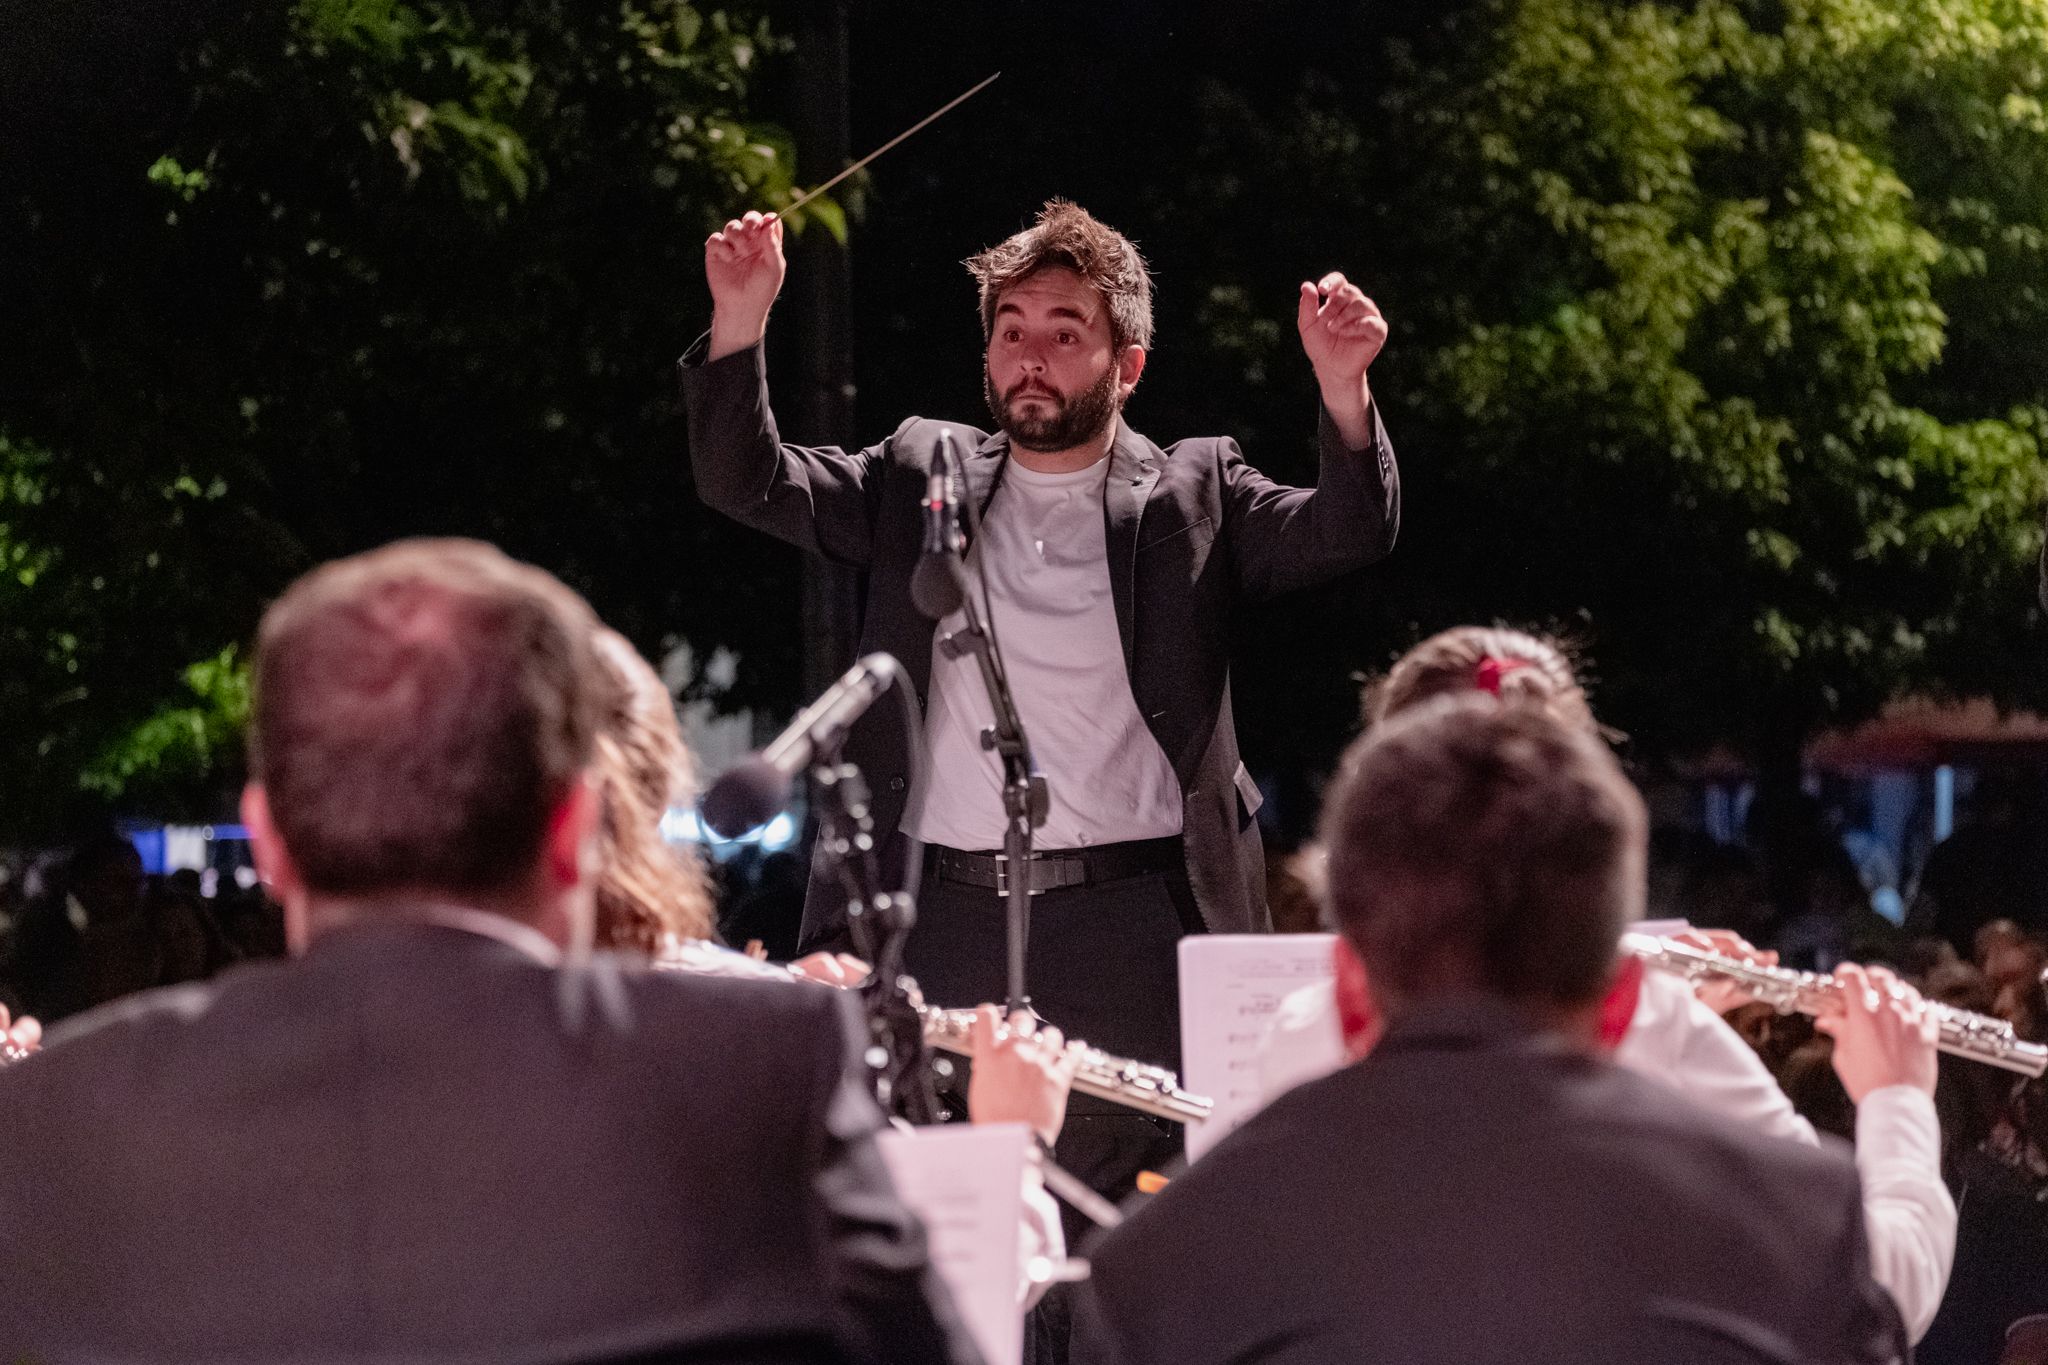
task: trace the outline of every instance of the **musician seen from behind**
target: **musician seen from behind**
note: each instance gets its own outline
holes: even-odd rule
[[[978,1359],[930,1265],[921,1227],[894,1193],[878,1154],[858,1017],[846,993],[687,977],[588,951],[595,874],[593,748],[606,695],[589,607],[555,579],[474,542],[406,542],[314,570],[266,613],[256,649],[251,783],[242,802],[259,869],[282,904],[295,957],[125,999],[63,1023],[40,1053],[0,1070],[0,1339],[11,1356],[44,1360],[671,1360],[972,1362]]]
[[[1407,1365],[1549,1362],[1869,1362],[1903,1358],[1909,1348],[1894,1304],[1871,1277],[1855,1169],[1846,1153],[1785,1142],[1718,1115],[1611,1061],[1599,1045],[1602,1003],[1616,974],[1618,937],[1643,909],[1647,838],[1644,805],[1600,739],[1542,709],[1469,693],[1430,701],[1376,727],[1347,753],[1322,813],[1332,913],[1346,948],[1337,991],[1347,1030],[1376,1015],[1384,1031],[1364,1059],[1282,1096],[1223,1141],[1090,1252],[1094,1273],[1077,1307],[1076,1361],[1190,1365],[1218,1362],[1400,1361]]]
[[[1834,1037],[1833,1064],[1856,1109],[1856,1158],[1874,1277],[1891,1294],[1915,1342],[1928,1332],[1945,1294],[1957,1244],[1957,1208],[1942,1180],[1940,1129],[1933,1098],[1936,1079],[1935,1025],[1917,991],[1882,967],[1863,968],[1844,966],[1843,1011],[1817,1024]],[[1621,1065],[1668,1084],[1705,1107],[1775,1136],[1817,1147],[1822,1141],[1748,1043],[1679,976],[1644,969],[1625,960],[1603,1005],[1602,1041]],[[1556,645],[1523,631],[1463,625],[1431,636],[1404,654],[1368,696],[1365,720],[1375,726],[1441,696],[1482,694],[1545,710],[1560,722],[1598,736],[1601,730],[1570,662]],[[1262,1087],[1269,1098],[1365,1055],[1377,1036],[1371,1017],[1342,1022],[1331,982],[1303,987],[1283,1000],[1261,1050]],[[1719,933],[1697,944],[1718,951],[1745,951],[1748,946]]]
[[[1178,1066],[1176,941],[1184,932],[1266,930],[1258,791],[1239,759],[1230,701],[1227,647],[1232,617],[1250,603],[1367,565],[1391,550],[1400,512],[1395,460],[1366,376],[1388,333],[1377,306],[1340,273],[1300,285],[1295,321],[1321,391],[1318,486],[1286,488],[1258,473],[1229,438],[1194,438],[1161,447],[1124,419],[1152,345],[1152,279],[1134,244],[1075,205],[1055,199],[1031,226],[967,262],[978,284],[991,432],[914,417],[866,449],[798,447],[781,441],[769,399],[763,332],[785,273],[780,221],[750,212],[706,242],[713,325],[680,365],[696,488],[707,504],[748,525],[865,574],[860,651],[887,651],[901,661],[922,703],[928,776],[910,791],[907,744],[888,711],[871,714],[846,747],[874,787],[877,836],[899,867],[922,844],[923,893],[906,960],[932,1001],[950,1007],[1003,996],[1006,924],[997,876],[1005,825],[1001,762],[979,739],[993,718],[974,659],[934,650],[961,617],[933,626],[909,594],[923,541],[922,503],[945,429],[961,439],[967,501],[984,517],[968,559],[984,579],[1018,711],[1051,790],[1051,814],[1035,836],[1029,982],[1034,1006],[1067,1033],[1111,1052]],[[1172,1136],[1107,1129],[1146,1118],[1083,1117],[1079,1100],[1060,1155],[1121,1194],[1138,1168],[1165,1159]],[[844,932],[844,897],[828,877],[813,875],[801,936],[806,947],[834,944]]]
[[[787,965],[758,961],[717,942],[707,878],[693,853],[669,844],[659,831],[664,812],[691,799],[695,765],[664,682],[623,636],[605,628],[596,638],[597,655],[611,694],[600,714],[592,772],[599,805],[594,918],[596,943],[651,960],[665,970],[758,981],[799,989],[857,985],[867,976],[867,965],[845,955],[816,954]],[[1058,1140],[1076,1063],[1055,1026],[1031,1032],[999,1029],[999,1010],[988,1004],[976,1012],[968,1109],[973,1123],[1024,1123],[1047,1145]],[[1035,1159],[1026,1162],[1021,1191],[1019,1304],[1029,1306],[1047,1286],[1029,1273],[1034,1261],[1058,1262],[1066,1255],[1060,1216]]]

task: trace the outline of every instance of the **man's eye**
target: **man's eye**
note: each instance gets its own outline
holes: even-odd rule
[[[1002,333],[1002,339],[1007,342],[1015,343],[1021,340],[1021,332],[1015,329],[1009,329]]]
[[[1069,332],[1063,331],[1057,334],[1057,340],[1062,344],[1072,344],[1078,340],[1076,334]]]

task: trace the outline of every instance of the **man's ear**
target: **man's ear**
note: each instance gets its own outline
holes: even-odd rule
[[[1355,1061],[1365,1056],[1376,1044],[1384,1030],[1384,1021],[1374,1001],[1366,967],[1347,939],[1340,935],[1336,940],[1333,951],[1334,989],[1339,1024],[1348,1060]]]
[[[596,831],[600,814],[600,797],[587,772],[576,777],[550,814],[542,848],[542,869],[549,883],[557,888],[567,889],[594,883],[597,873]]]
[[[1117,359],[1119,383],[1118,396],[1120,403],[1127,400],[1136,387],[1145,367],[1147,356],[1145,349],[1134,344],[1123,348]]]
[[[287,945],[293,953],[302,951],[311,937],[304,883],[272,815],[265,787],[253,781],[245,786],[240,802],[241,819],[248,834],[257,873],[269,896],[284,909]]]

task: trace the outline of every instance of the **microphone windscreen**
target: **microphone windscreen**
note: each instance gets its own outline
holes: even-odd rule
[[[699,817],[703,824],[721,839],[731,839],[768,822],[788,806],[791,788],[791,778],[757,755],[746,760],[719,778],[705,793],[699,804]]]
[[[921,558],[913,571],[910,582],[910,595],[917,610],[928,619],[939,620],[949,616],[964,604],[959,578],[945,554],[927,554]]]

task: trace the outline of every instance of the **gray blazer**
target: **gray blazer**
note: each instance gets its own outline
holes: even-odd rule
[[[1504,1006],[1476,999],[1432,1007],[1394,1025],[1366,1060],[1285,1094],[1210,1152],[1088,1253],[1094,1271],[1077,1306],[1076,1365],[1318,1365],[1345,1360],[1415,1365],[1703,1365],[1707,1362],[1850,1365],[1905,1359],[1910,1351],[1895,1306],[1870,1275],[1857,1173],[1841,1144],[1823,1150],[1772,1138],[1699,1108],[1668,1088],[1540,1034]]]
[[[922,1230],[894,1193],[873,1142],[882,1118],[861,1081],[852,998],[830,990],[656,973],[601,956],[584,969],[550,969],[495,939],[426,924],[388,924],[332,932],[296,962],[240,967],[211,982],[134,996],[67,1022],[43,1054],[0,1071],[0,1359],[11,1361],[534,1362],[971,1362],[977,1359],[929,1265]]]
[[[1314,490],[1281,486],[1253,469],[1229,438],[1194,438],[1163,449],[1120,423],[1103,494],[1113,600],[1133,697],[1181,782],[1187,871],[1206,928],[1217,933],[1267,930],[1262,846],[1253,819],[1261,798],[1239,757],[1230,702],[1228,651],[1232,618],[1242,604],[1323,581],[1383,557],[1393,546],[1399,522],[1399,484],[1393,452],[1374,405],[1372,445],[1363,453],[1346,449],[1326,415],[1319,425],[1320,473]],[[865,573],[859,651],[887,651],[901,662],[924,702],[935,629],[912,605],[907,588],[923,543],[920,505],[941,429],[950,427],[962,443],[970,497],[985,510],[1006,463],[1007,436],[913,417],[881,443],[856,452],[781,444],[769,404],[763,349],[757,346],[706,364],[701,340],[679,365],[696,489],[708,505],[755,529]],[[885,841],[898,829],[907,796],[909,746],[894,709],[872,711],[846,746],[874,789],[878,835]],[[843,930],[844,894],[814,871],[801,934],[805,946],[835,940]]]

